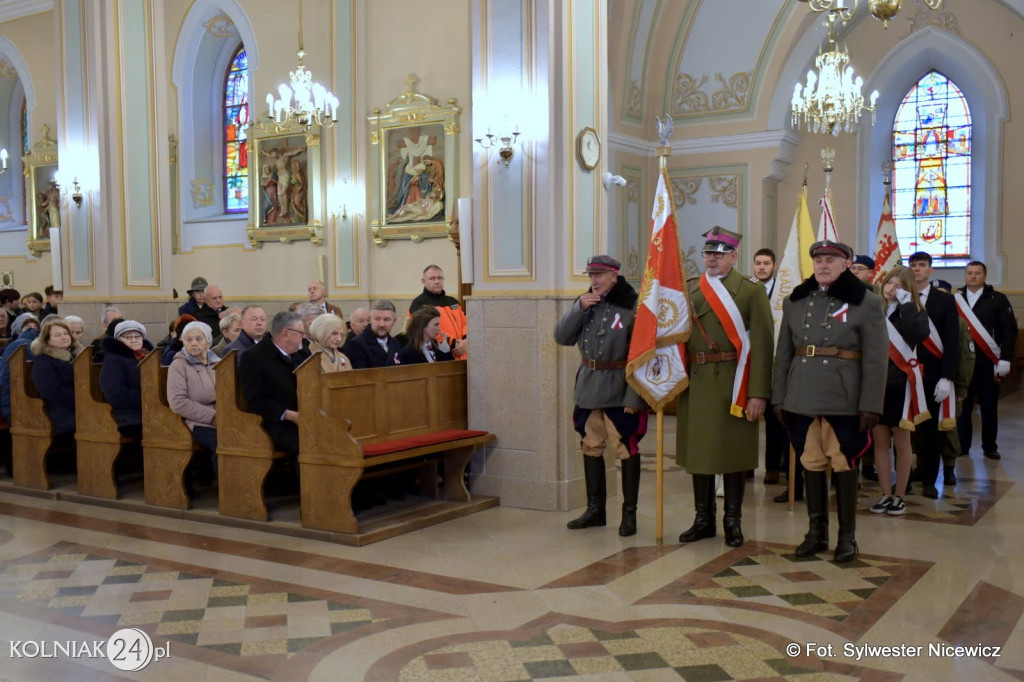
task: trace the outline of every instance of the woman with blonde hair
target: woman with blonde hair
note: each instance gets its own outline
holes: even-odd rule
[[[76,427],[75,410],[74,378],[71,348],[74,343],[71,328],[64,320],[57,318],[45,322],[38,337],[31,342],[31,350],[35,357],[32,363],[32,380],[58,437],[66,437],[73,443],[72,438]]]
[[[345,341],[346,330],[343,319],[332,313],[320,315],[313,320],[309,328],[309,334],[312,339],[309,346],[309,352],[314,353],[319,352],[322,370],[326,373],[351,370],[352,366],[346,355],[340,350]]]
[[[885,306],[889,339],[889,360],[883,412],[879,423],[873,430],[875,464],[883,496],[869,509],[874,514],[903,515],[906,510],[904,499],[910,475],[912,452],[910,434],[918,424],[930,417],[925,403],[923,378],[916,357],[916,346],[929,336],[929,318],[920,300],[912,271],[903,267],[897,267],[883,278],[880,284],[883,304]],[[896,488],[891,487],[891,471],[890,450],[894,444],[896,453]]]

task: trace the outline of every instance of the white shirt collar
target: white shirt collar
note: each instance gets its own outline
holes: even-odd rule
[[[926,304],[928,299],[929,294],[932,287],[930,283],[920,291],[919,294],[922,304]]]

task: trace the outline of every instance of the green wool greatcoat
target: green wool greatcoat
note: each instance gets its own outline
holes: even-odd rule
[[[717,474],[752,470],[758,467],[758,422],[732,416],[730,412],[733,383],[737,366],[735,361],[703,364],[688,363],[690,387],[681,394],[678,405],[677,428],[677,462],[691,474]],[[769,301],[763,285],[751,283],[733,268],[721,281],[733,297],[750,337],[749,363],[750,367],[748,397],[770,399],[773,356],[773,321]],[[721,352],[736,352],[724,329],[700,289],[699,278],[690,282],[690,296],[693,313],[700,321],[711,340],[717,344]],[[687,353],[713,352],[695,325],[687,345]]]

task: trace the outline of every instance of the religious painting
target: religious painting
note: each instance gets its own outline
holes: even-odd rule
[[[39,256],[41,252],[50,251],[50,228],[61,228],[61,189],[56,180],[58,168],[57,143],[48,137],[48,127],[43,126],[40,139],[23,158],[23,166],[26,179],[27,227],[28,227],[26,240],[29,251],[34,256]]]
[[[272,121],[262,121],[248,130],[247,150],[249,179],[249,217],[248,232],[250,241],[255,247],[266,240],[283,242],[308,239],[319,245],[322,239],[322,221],[323,201],[320,166],[320,137],[303,126],[278,125]]]
[[[389,103],[383,112],[376,109],[369,118],[371,129],[371,142],[378,150],[374,157],[379,186],[374,194],[371,226],[375,243],[385,245],[387,240],[407,238],[417,242],[433,237],[447,237],[456,199],[458,114],[462,111],[451,98],[445,106],[438,106],[433,98],[414,92],[415,77],[406,78],[408,88],[404,94]]]

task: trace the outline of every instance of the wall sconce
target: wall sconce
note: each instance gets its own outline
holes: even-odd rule
[[[339,219],[346,222],[349,218],[347,211],[347,205],[343,204],[340,211],[335,211],[331,214],[335,219]]]
[[[75,203],[76,207],[80,209],[83,201],[83,196],[80,185],[76,178],[73,179],[72,187],[71,200]]]
[[[2,168],[0,168],[0,174],[6,172],[8,168],[8,153],[6,148],[0,148],[0,162],[2,162]]]
[[[501,145],[498,152],[500,159],[497,163],[503,163],[506,170],[509,166],[510,162],[514,155],[514,150],[512,146],[516,141],[520,134],[517,130],[513,132],[496,136],[490,133],[486,134],[484,138],[476,138],[476,142],[485,150]]]

